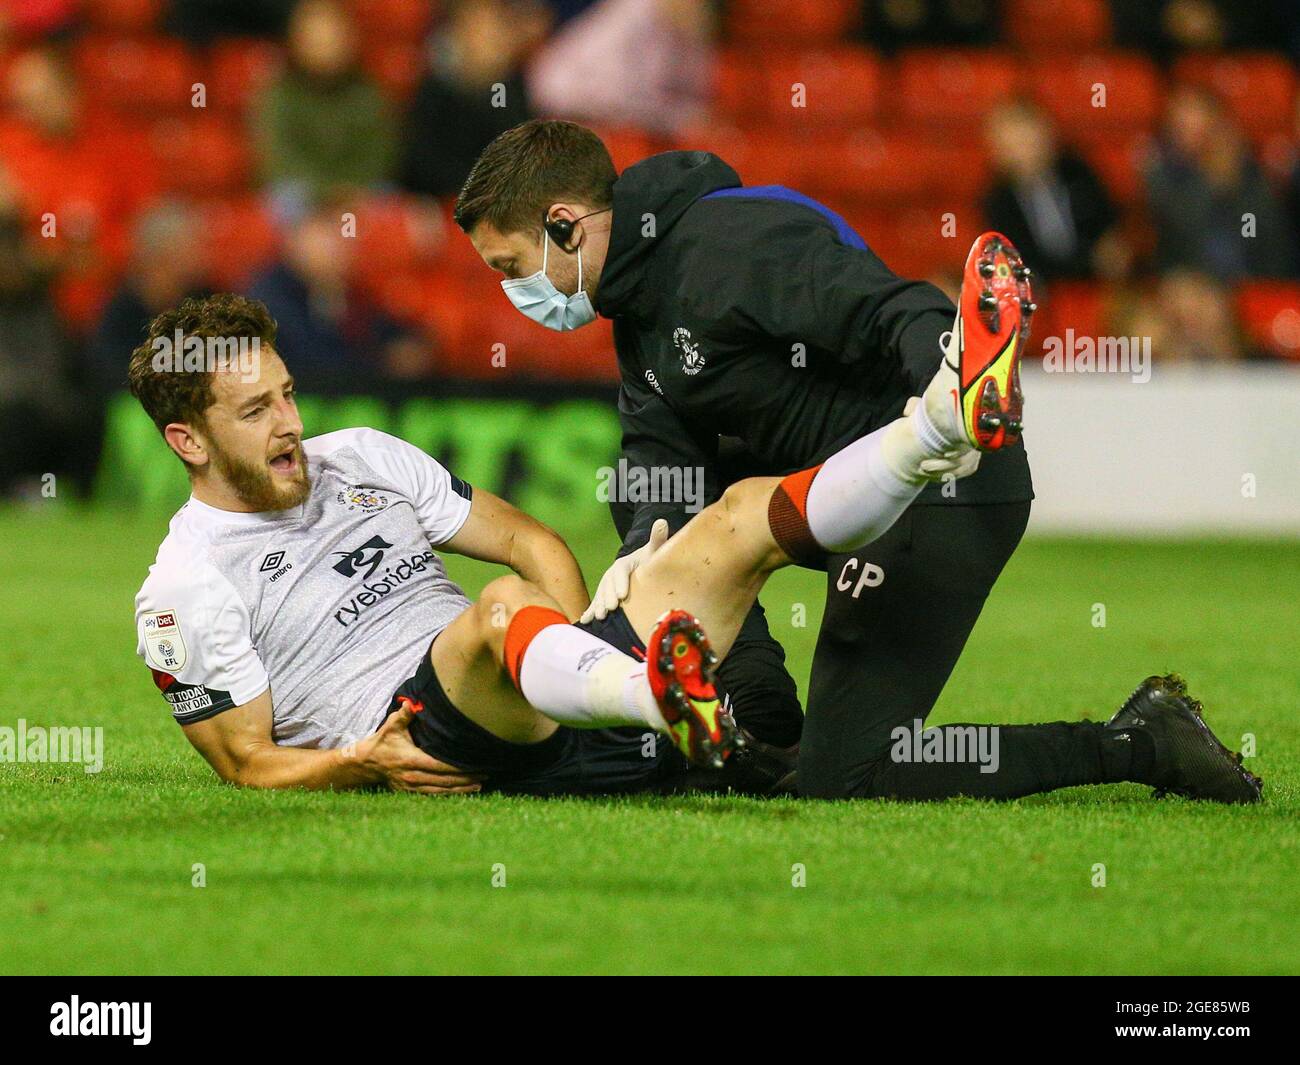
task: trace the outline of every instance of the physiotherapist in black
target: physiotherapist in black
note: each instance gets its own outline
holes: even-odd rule
[[[458,198],[454,216],[488,266],[504,274],[503,289],[521,313],[554,330],[579,328],[601,315],[612,319],[621,376],[619,408],[628,466],[703,468],[711,502],[734,475],[802,471],[909,410],[965,334],[953,303],[932,285],[897,278],[838,214],[786,187],[745,187],[736,171],[708,151],[667,151],[618,172],[596,134],[568,121],[531,121],[500,135],[481,155]],[[1033,497],[1028,460],[1019,439],[1020,401],[1015,350],[999,396],[953,394],[980,464],[972,476],[927,487],[887,534],[854,555],[806,551],[800,560],[827,573],[827,603],[812,668],[802,739],[795,685],[757,607],[719,674],[741,725],[762,741],[782,746],[799,742],[798,787],[805,796],[940,799],[955,796],[1013,797],[1068,784],[1130,779],[1156,757],[1151,737],[1120,741],[1098,722],[1002,726],[996,772],[975,763],[897,757],[897,730],[919,728],[936,702],[1003,567],[1022,538]],[[673,532],[691,517],[681,500],[613,507],[625,547],[592,604],[607,610],[661,518]],[[988,699],[995,703],[1015,687],[1014,647],[1006,647],[1007,670],[988,679]],[[1034,307],[1028,298],[1028,273],[1008,242],[1026,328]],[[995,272],[992,258],[976,261],[973,249],[964,283],[980,285]],[[1005,254],[995,269],[1008,274]]]

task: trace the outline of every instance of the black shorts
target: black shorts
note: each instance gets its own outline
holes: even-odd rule
[[[439,760],[484,777],[483,791],[544,795],[561,794],[600,794],[671,790],[688,768],[684,758],[664,739],[648,728],[575,729],[561,726],[547,741],[526,745],[511,743],[496,737],[460,712],[449,700],[426,653],[416,673],[396,690],[388,713],[397,709],[400,695],[423,704],[424,708],[412,721],[411,734],[417,746]],[[600,620],[578,626],[624,652],[643,659],[644,649],[620,608]]]

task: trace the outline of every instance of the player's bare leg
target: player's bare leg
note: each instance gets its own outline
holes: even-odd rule
[[[517,612],[530,605],[560,612],[560,605],[542,591],[519,577],[505,576],[486,585],[482,596],[444,629],[430,648],[430,658],[445,693],[462,714],[494,735],[508,742],[523,744],[539,743],[551,736],[560,725],[529,704],[504,667],[506,631]]]
[[[749,478],[735,483],[633,571],[623,609],[636,633],[644,638],[656,619],[667,609],[687,609],[699,619],[720,658],[726,655],[761,588],[774,570],[799,562],[813,562],[828,553],[856,550],[884,534],[929,482],[950,473],[960,476],[974,469],[968,446],[957,445],[946,453],[931,452],[917,438],[915,420],[907,415],[842,449],[820,466],[784,477]]]
[[[719,658],[726,656],[744,619],[770,574],[793,561],[778,545],[768,526],[767,511],[773,494],[781,483],[781,477],[748,478],[729,487],[720,500],[702,510],[632,574],[629,592],[622,606],[632,628],[646,640],[659,617],[669,610],[683,609],[697,617]]]

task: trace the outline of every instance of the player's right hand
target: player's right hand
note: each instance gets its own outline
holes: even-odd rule
[[[580,618],[580,622],[603,619],[612,611],[616,609],[629,593],[631,575],[636,568],[641,565],[664,544],[669,537],[667,520],[660,518],[653,523],[647,543],[635,551],[616,560],[601,578],[591,603]]]
[[[417,747],[411,738],[409,729],[415,710],[407,701],[388,717],[376,733],[355,745],[357,758],[392,790],[434,795],[471,793],[481,791],[481,778],[464,772],[459,768],[439,761]]]

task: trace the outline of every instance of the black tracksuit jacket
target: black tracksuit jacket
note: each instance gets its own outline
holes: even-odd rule
[[[737,475],[782,474],[813,466],[844,446],[899,416],[908,397],[921,393],[940,363],[942,334],[951,328],[956,308],[934,285],[897,278],[837,214],[783,187],[742,188],[738,173],[711,153],[675,151],[656,155],[626,169],[614,185],[613,229],[596,299],[597,311],[612,319],[621,376],[619,403],[624,457],[630,467],[703,467],[711,501]],[[1024,447],[1018,447],[984,456],[978,473],[960,482],[952,499],[929,486],[918,503],[1013,503],[1033,498]],[[675,532],[690,516],[680,502],[658,501],[612,507],[627,551],[643,543],[655,518],[665,516]],[[966,251],[954,246],[954,262]]]

